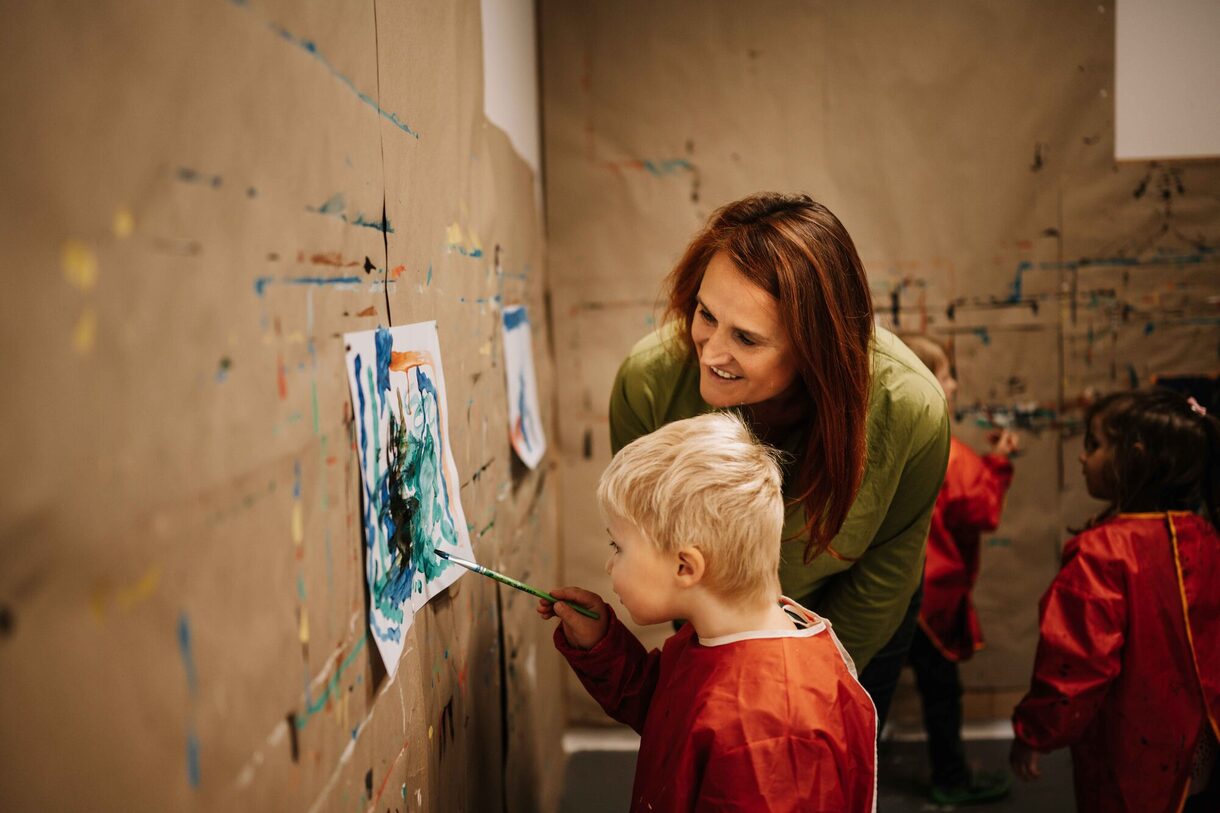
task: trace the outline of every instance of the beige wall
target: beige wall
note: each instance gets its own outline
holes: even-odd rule
[[[550,458],[533,474],[514,463],[509,445],[498,303],[530,305],[541,391],[553,392],[542,233],[534,173],[483,115],[479,2],[126,2],[35,4],[8,8],[0,34],[6,65],[0,84],[0,208],[4,271],[0,479],[0,689],[0,808],[7,810],[354,810],[549,810],[556,804],[562,775],[551,768],[563,725],[559,663],[548,657],[550,630],[534,618],[532,599],[469,575],[418,614],[395,678],[388,679],[367,631],[358,471],[341,336],[348,331],[437,319],[448,390],[449,432],[474,549],[480,561],[544,584],[557,580],[557,499]],[[345,274],[360,280],[345,286],[308,281]],[[358,224],[379,221],[384,203],[392,234]]]
[[[1054,573],[1065,528],[1093,510],[1077,476],[1079,399],[1089,388],[1112,389],[1159,374],[1218,372],[1217,295],[1220,291],[1220,162],[1114,164],[1113,158],[1113,3],[761,2],[679,2],[542,3],[541,25],[549,266],[553,299],[562,461],[564,580],[610,594],[592,489],[609,456],[606,411],[610,382],[625,352],[653,323],[658,285],[696,229],[716,206],[759,189],[804,190],[833,208],[852,234],[867,266],[881,323],[928,331],[954,343],[961,388],[958,405],[1040,406],[1039,431],[1027,433],[1003,526],[984,541],[984,568],[976,595],[989,645],[963,672],[972,692],[1006,692],[1026,685],[1036,635],[1036,600]],[[981,412],[965,409],[954,431],[974,445],[982,443]],[[576,683],[569,683],[573,720],[601,719]],[[655,645],[665,634],[656,628],[645,635]]]

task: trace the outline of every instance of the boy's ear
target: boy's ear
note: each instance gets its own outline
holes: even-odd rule
[[[706,571],[706,561],[702,552],[699,548],[693,546],[681,548],[677,552],[677,567],[676,578],[681,586],[692,586],[701,581]]]

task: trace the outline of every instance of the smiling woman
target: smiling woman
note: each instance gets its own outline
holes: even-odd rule
[[[830,620],[859,667],[882,723],[916,623],[923,554],[931,511],[944,474],[949,445],[947,408],[933,376],[893,334],[874,326],[867,279],[852,240],[833,213],[807,196],[767,193],[724,205],[696,236],[667,280],[668,306],[666,324],[637,343],[619,370],[610,401],[610,428],[613,451],[667,423],[717,409],[738,409],[760,439],[787,453],[783,479],[787,509],[780,577],[785,594]]]

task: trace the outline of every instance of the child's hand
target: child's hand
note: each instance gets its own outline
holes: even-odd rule
[[[1010,766],[1014,774],[1024,781],[1030,781],[1039,779],[1041,775],[1039,765],[1040,753],[1017,740],[1014,740],[1010,750]]]
[[[1004,456],[1013,456],[1019,451],[1020,443],[1020,435],[1005,429],[997,431],[988,436],[992,446],[991,453]]]
[[[562,601],[555,603],[543,599],[539,601],[537,611],[543,619],[558,617],[561,622],[565,638],[571,646],[583,649],[591,649],[605,637],[609,624],[608,608],[603,599],[595,593],[576,587],[566,587],[550,590],[551,594]],[[577,612],[568,605],[567,601],[582,605],[598,614],[599,620],[591,619]]]

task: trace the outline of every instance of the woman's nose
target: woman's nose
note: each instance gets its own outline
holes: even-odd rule
[[[718,328],[713,332],[704,345],[703,358],[704,363],[712,364],[716,362],[721,362],[726,361],[729,357],[726,346],[726,342]]]

